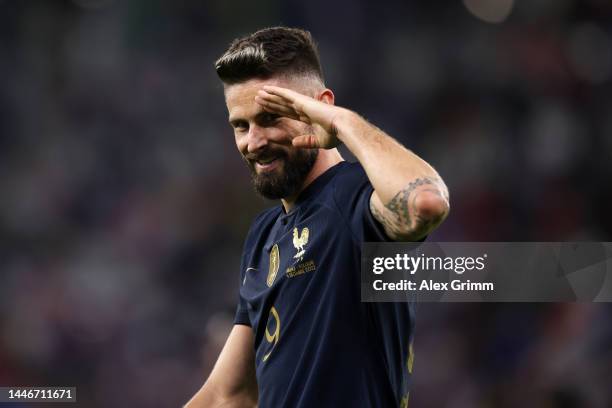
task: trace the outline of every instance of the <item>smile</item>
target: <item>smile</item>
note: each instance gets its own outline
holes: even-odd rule
[[[256,161],[255,166],[258,172],[268,172],[273,170],[279,166],[280,164],[280,159],[276,157],[272,158],[269,158],[264,160],[260,160]]]

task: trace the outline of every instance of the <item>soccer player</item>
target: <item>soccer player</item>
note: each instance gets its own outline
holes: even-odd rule
[[[216,63],[216,71],[224,85],[225,100],[238,149],[250,170],[255,190],[266,198],[280,199],[281,204],[263,212],[254,221],[245,241],[240,272],[239,302],[233,328],[210,376],[187,407],[354,407],[398,407],[407,405],[410,377],[412,369],[413,309],[410,303],[360,303],[360,264],[361,246],[364,241],[420,241],[445,219],[449,209],[448,191],[440,177],[430,165],[356,113],[334,105],[334,93],[325,87],[317,49],[309,32],[293,28],[277,27],[262,30],[234,41]],[[336,147],[343,142],[359,163],[344,162]]]

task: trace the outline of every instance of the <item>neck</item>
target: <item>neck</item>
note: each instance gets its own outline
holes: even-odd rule
[[[317,158],[313,167],[307,176],[298,192],[292,196],[281,199],[282,204],[286,213],[290,212],[293,208],[301,192],[305,189],[317,178],[329,169],[344,160],[336,148],[332,149],[320,149]]]

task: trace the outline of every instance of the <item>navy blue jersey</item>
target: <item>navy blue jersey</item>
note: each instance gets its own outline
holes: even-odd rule
[[[342,162],[323,173],[301,193],[292,211],[286,215],[281,206],[269,209],[256,218],[246,239],[241,265],[240,298],[234,323],[252,326],[255,338],[256,372],[259,390],[259,408],[300,407],[397,407],[406,405],[412,362],[412,342],[414,326],[414,306],[406,303],[361,303],[360,298],[360,266],[361,246],[364,241],[388,241],[381,225],[373,218],[369,209],[369,202],[373,189],[361,165],[357,163]]]

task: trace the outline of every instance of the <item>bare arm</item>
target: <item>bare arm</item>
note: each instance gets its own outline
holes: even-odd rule
[[[299,136],[293,139],[293,145],[297,147],[331,149],[343,142],[363,166],[375,190],[370,201],[370,209],[374,217],[383,225],[388,236],[395,240],[416,240],[425,236],[444,220],[449,210],[448,190],[437,172],[426,162],[385,133],[354,112],[347,109],[335,106],[333,93],[328,89],[323,90],[314,98],[284,88],[265,86],[258,94],[256,101],[269,111],[309,124],[313,130],[313,134]]]
[[[417,240],[428,234],[444,220],[449,210],[449,200],[447,188],[439,175],[429,164],[382,131],[353,112],[345,111],[334,122],[338,136],[358,159],[364,168],[375,190],[370,201],[370,209],[374,217],[383,225],[388,236],[395,240]]]
[[[201,388],[183,408],[233,408],[256,407],[258,396],[257,384],[255,374],[255,366],[252,328],[242,325],[235,325],[230,334],[209,377]]]

